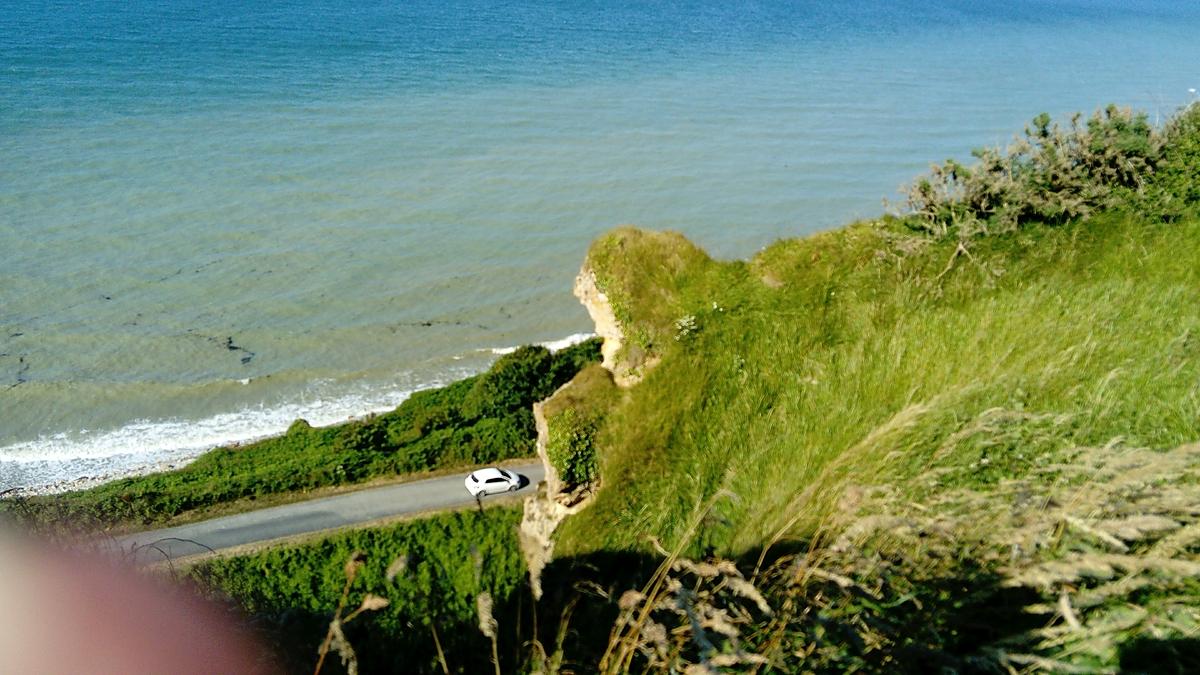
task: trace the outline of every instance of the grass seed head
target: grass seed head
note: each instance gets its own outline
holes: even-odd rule
[[[489,591],[484,591],[477,596],[476,601],[476,605],[480,631],[488,638],[495,640],[497,636],[498,624],[493,615],[493,599]]]

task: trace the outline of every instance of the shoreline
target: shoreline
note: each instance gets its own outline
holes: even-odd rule
[[[224,440],[212,439],[197,443],[187,442],[171,447],[170,440],[180,441],[179,432],[192,431],[225,416],[237,416],[239,413],[229,413],[190,423],[167,420],[156,422],[161,429],[179,428],[176,435],[164,434],[160,440],[165,448],[146,453],[135,445],[139,439],[135,437],[126,440],[132,451],[100,455],[37,459],[14,459],[0,458],[0,468],[7,464],[60,464],[65,467],[74,462],[103,464],[109,461],[113,466],[109,469],[98,466],[77,475],[35,482],[25,485],[7,485],[0,483],[0,499],[52,495],[84,490],[123,479],[176,470],[184,467],[203,455],[216,449],[248,444],[283,435],[296,419],[304,419],[317,428],[334,426],[393,410],[415,393],[444,386],[488,370],[486,365],[474,372],[450,373],[429,380],[413,388],[381,393],[379,401],[357,412],[326,417],[311,414],[320,410],[320,400],[307,412],[297,405],[282,406],[276,409],[275,420],[268,417],[269,431],[232,431]],[[573,333],[562,338],[534,343],[554,352],[594,337],[595,333]],[[518,347],[492,347],[475,350],[496,358],[513,351]],[[147,424],[135,422],[97,438],[117,436]],[[88,439],[92,443],[103,447],[100,440]],[[144,462],[133,458],[139,456],[144,457]]]
[[[55,495],[87,489],[118,480],[174,470],[185,466],[196,457],[187,460],[170,462],[160,462],[126,470],[97,475],[87,475],[46,484],[26,487],[20,486],[7,489],[0,493],[0,500],[6,499]]]

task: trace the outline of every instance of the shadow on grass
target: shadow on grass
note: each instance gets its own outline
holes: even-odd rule
[[[834,581],[811,577],[803,586],[789,583],[800,570],[787,550],[781,552],[758,580],[758,588],[776,610],[773,616],[755,615],[753,624],[742,628],[742,645],[748,650],[766,654],[772,663],[758,673],[824,672],[923,673],[1009,673],[995,647],[1002,644],[1017,652],[1025,651],[1014,638],[1051,622],[1052,616],[1030,614],[1023,609],[1042,600],[1033,590],[1004,586],[1000,575],[966,561],[930,561],[917,569],[881,559],[876,579],[856,579],[867,592],[857,592]],[[542,574],[543,597],[535,605],[527,583],[506,597],[496,598],[493,613],[498,624],[498,652],[501,673],[532,672],[539,645],[551,658],[561,645],[560,673],[596,673],[619,613],[618,602],[625,590],[641,589],[663,561],[659,556],[623,552],[594,554],[552,562]],[[395,607],[400,616],[363,615],[344,627],[357,656],[360,673],[441,673],[436,644],[440,643],[450,673],[492,673],[491,643],[480,631],[477,619]],[[287,608],[254,616],[249,625],[273,648],[289,672],[310,673],[329,624],[330,614]],[[1119,666],[1127,672],[1183,673],[1200,672],[1200,639],[1132,641],[1121,648]],[[337,654],[329,654],[323,673],[345,673]],[[638,655],[630,670],[644,672],[647,664]],[[748,557],[738,568],[752,570],[754,560]],[[687,623],[680,617],[670,631]]]
[[[1122,672],[1131,673],[1154,673],[1158,675],[1167,675],[1200,673],[1200,638],[1157,639],[1147,638],[1138,638],[1121,647],[1119,661]]]
[[[766,575],[758,587],[774,608],[781,608],[789,598],[797,609],[787,618],[779,611],[772,617],[757,615],[756,624],[741,631],[745,646],[755,651],[767,650],[773,665],[758,672],[842,672],[853,670],[884,673],[971,672],[1008,672],[983,648],[1046,623],[1047,617],[1030,615],[1022,609],[1038,599],[1032,591],[1001,586],[1001,577],[981,569],[960,566],[959,574],[945,577],[885,574],[879,581],[878,597],[852,593],[832,582],[811,580],[802,588],[786,584],[788,559],[779,556],[773,575]],[[539,640],[552,650],[565,612],[571,610],[563,647],[567,657],[564,665],[574,672],[595,672],[618,615],[617,601],[625,590],[642,587],[660,563],[662,558],[629,554],[602,554],[552,563],[542,579],[546,593],[539,605]],[[769,628],[781,628],[780,639],[773,640]],[[646,664],[634,660],[633,671],[640,672]],[[754,559],[738,567],[753,570]]]
[[[593,673],[616,617],[616,603],[597,593],[602,584],[618,593],[651,575],[658,562],[650,557],[619,554],[594,556],[552,566],[543,580],[547,592],[535,607],[528,585],[522,583],[514,593],[494,600],[493,615],[499,627],[497,651],[501,673],[530,672],[536,650],[534,639],[539,638],[549,653],[554,650],[562,619],[569,616],[563,647],[568,656],[562,672]],[[363,614],[344,626],[345,635],[356,655],[359,673],[443,673],[438,651],[439,644],[450,673],[493,673],[491,642],[480,630],[477,617],[449,616],[419,608],[400,607]],[[263,610],[245,618],[245,630],[252,632],[273,653],[287,673],[312,673],[318,650],[327,633],[332,612],[280,606]],[[338,674],[347,672],[336,652],[330,651],[321,673]],[[229,600],[230,608],[236,611],[236,602]]]
[[[906,591],[888,585],[878,602],[845,594],[834,584],[810,583],[798,598],[817,610],[795,617],[784,626],[783,639],[774,646],[772,667],[760,672],[841,672],[849,669],[872,672],[1004,672],[997,663],[980,655],[980,647],[1041,624],[1045,619],[1020,612],[1033,598],[1015,589],[1001,588],[996,577],[974,573],[960,578],[926,579]],[[543,574],[544,595],[535,607],[527,586],[495,602],[494,615],[499,625],[499,652],[501,673],[531,671],[535,637],[549,655],[562,645],[561,672],[596,673],[618,614],[617,602],[624,591],[642,587],[662,561],[659,557],[626,553],[603,553],[553,562]],[[475,622],[452,617],[405,614],[400,622],[364,615],[345,626],[346,637],[356,652],[360,673],[441,673],[433,633],[435,627],[450,673],[491,673],[491,645]],[[250,619],[250,627],[273,649],[288,672],[311,673],[331,615],[296,609],[260,613]],[[746,631],[747,647],[764,648],[765,631]],[[330,653],[322,673],[345,673],[337,654]],[[780,607],[785,591],[779,588],[762,588],[772,605]],[[795,653],[815,647],[803,663]],[[635,660],[632,668],[640,673],[646,664]]]
[[[344,626],[345,637],[355,652],[359,673],[442,673],[431,628],[418,617],[412,617],[402,626],[388,625],[372,617],[362,616]],[[301,610],[286,610],[278,612],[261,613],[249,618],[247,627],[267,646],[286,673],[312,673],[318,658],[318,651],[329,627],[330,614]],[[451,673],[492,673],[490,645],[474,623],[441,619],[435,627]],[[336,650],[331,649],[323,664],[321,672],[328,675],[336,675],[348,672]]]

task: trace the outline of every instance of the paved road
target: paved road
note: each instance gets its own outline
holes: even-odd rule
[[[132,552],[139,563],[152,563],[304,534],[336,529],[409,514],[453,508],[476,503],[463,486],[464,473],[377,488],[254,511],[176,527],[128,535],[115,541],[123,551]],[[540,462],[506,466],[529,479],[521,490],[508,494],[519,495],[530,494],[545,475]],[[504,496],[484,497],[484,502],[499,500]]]

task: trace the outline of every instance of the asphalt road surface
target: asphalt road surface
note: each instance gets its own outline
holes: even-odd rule
[[[465,489],[463,481],[468,471],[460,473],[268,508],[171,528],[132,534],[116,540],[122,551],[131,553],[139,564],[149,564],[284,538],[359,525],[410,514],[448,509],[475,504],[475,499]],[[514,493],[484,497],[483,502],[495,501],[509,495],[528,495],[545,476],[540,461],[504,467],[528,478],[522,488]]]

